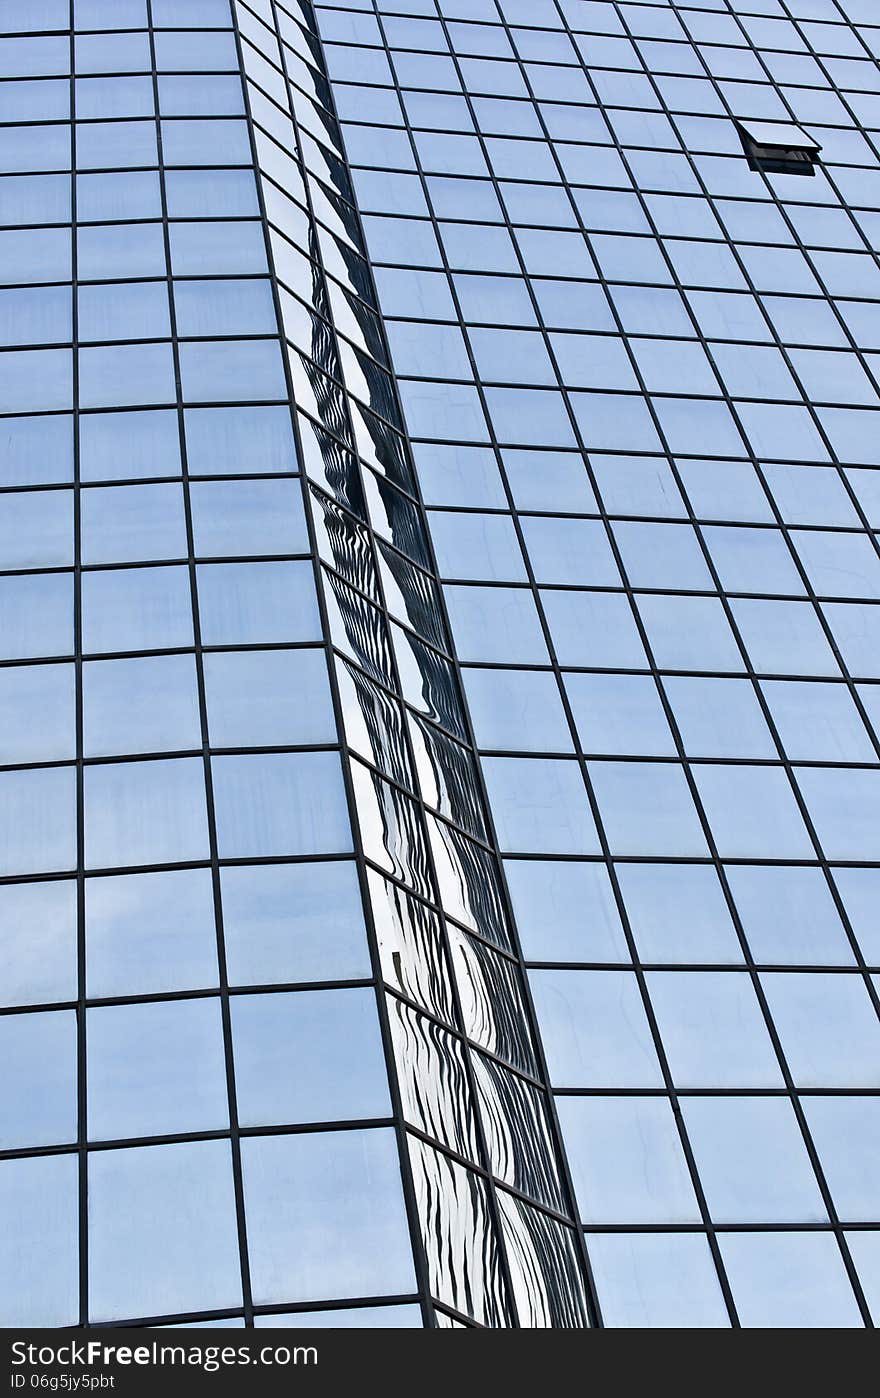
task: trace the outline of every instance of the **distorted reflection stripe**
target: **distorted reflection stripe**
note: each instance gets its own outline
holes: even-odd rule
[[[405,739],[403,714],[400,704],[349,663],[343,663],[337,667],[345,736],[350,748],[376,767],[394,782],[414,793],[416,782]]]
[[[451,972],[441,930],[439,914],[371,869],[368,874],[372,909],[384,979],[391,988],[450,1027],[457,1027],[457,1012],[451,989]]]
[[[502,1225],[512,1272],[512,1285],[522,1326],[541,1328],[579,1328],[588,1324],[574,1230],[566,1227],[503,1190],[498,1190],[498,1200],[502,1215]],[[551,1291],[542,1283],[549,1270],[557,1283]]]
[[[536,1076],[538,1071],[517,969],[512,962],[481,941],[450,925],[449,932],[453,963],[461,996],[465,1031],[472,1040],[524,1072]]]
[[[418,715],[411,715],[410,729],[425,802],[477,839],[488,840],[485,816],[479,801],[475,760],[472,752]]]
[[[565,1213],[565,1197],[553,1145],[553,1132],[545,1096],[533,1085],[493,1060],[476,1052],[472,1059],[493,1170],[499,1179],[558,1212]]]
[[[450,915],[505,950],[511,950],[510,931],[496,858],[485,849],[445,822],[428,815],[428,826],[441,894],[442,905]]]
[[[258,134],[277,275],[293,294],[281,298],[318,546],[349,754],[348,762],[364,855],[372,866],[367,880],[382,972],[390,989],[389,1022],[404,1114],[414,1128],[437,1141],[439,1151],[412,1138],[412,1168],[431,1287],[437,1300],[483,1325],[543,1324],[550,1313],[572,1326],[586,1324],[585,1281],[580,1277],[581,1305],[572,1305],[568,1236],[544,1230],[540,1247],[511,1233],[506,1249],[494,1186],[443,1154],[444,1146],[551,1207],[570,1212],[558,1182],[558,1144],[549,1131],[545,1088],[484,1070],[477,1094],[469,1040],[533,1078],[539,1074],[520,966],[487,945],[512,950],[497,853],[491,845],[483,797],[444,621],[427,532],[386,355],[348,171],[310,4],[297,5],[303,29],[271,0],[262,0],[259,13],[282,36],[281,48],[238,0],[235,9],[251,43],[292,80],[286,114],[297,126],[297,139],[284,157],[273,141],[285,141],[281,110],[267,108],[280,88],[244,50],[253,122],[273,131],[272,147]],[[525,1255],[536,1297],[513,1299]],[[296,164],[281,198],[274,182],[292,157]],[[442,909],[464,926],[447,923],[432,908]],[[388,607],[406,624],[389,621]]]
[[[319,551],[322,560],[341,573],[351,585],[376,599],[377,595],[374,585],[375,572],[368,531],[331,500],[313,488],[312,497],[319,509],[313,511],[316,527],[320,532]]]
[[[423,1223],[432,1294],[443,1303],[489,1328],[514,1326],[515,1314],[503,1273],[499,1240],[492,1224],[486,1181],[412,1136],[409,1143],[417,1196]],[[543,1278],[534,1277],[536,1282],[546,1284]]]
[[[469,1089],[464,1044],[439,1025],[393,997],[389,997],[389,1021],[399,1069],[398,1074],[405,1118],[408,1123],[474,1164],[480,1164],[480,1150],[472,1097]]]

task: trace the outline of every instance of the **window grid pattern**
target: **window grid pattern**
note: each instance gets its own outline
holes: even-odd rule
[[[28,32],[0,38],[7,136],[3,166],[9,351],[4,351],[2,608],[7,638],[0,671],[7,818],[0,847],[8,997],[0,1016],[9,1061],[8,1132],[0,1145],[0,1190],[8,1219],[8,1323],[436,1325],[586,1325],[585,1263],[506,902],[393,391],[360,366],[385,357],[355,214],[337,190],[344,177],[330,102],[313,31],[272,5],[228,7],[226,0],[47,3],[12,12]],[[318,102],[286,80],[298,62]],[[120,1275],[118,1257],[138,1254],[142,1266]]]
[[[5,327],[16,350],[4,354],[2,610],[2,918],[4,1088],[0,1178],[3,1218],[4,1324],[421,1325],[422,1313],[398,1149],[399,1111],[389,1083],[371,941],[367,935],[320,610],[231,13],[213,0],[121,4],[82,0],[73,5],[4,6],[2,21],[63,32],[0,38],[5,112],[73,117],[62,126],[5,126],[3,209]],[[66,74],[67,108],[48,74]],[[229,165],[216,167],[219,135]],[[367,1189],[369,1210],[352,1207]]]
[[[872,1325],[880,1315],[877,1167],[878,771],[878,386],[880,26],[858,0],[721,0],[695,5],[497,0],[365,1],[316,7],[458,652],[574,1179],[605,1325]],[[823,149],[813,178],[749,170],[734,120],[798,122]]]

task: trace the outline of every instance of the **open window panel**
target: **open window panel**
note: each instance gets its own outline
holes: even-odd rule
[[[797,124],[736,119],[735,123],[751,169],[773,173],[798,174],[812,176],[822,147]]]

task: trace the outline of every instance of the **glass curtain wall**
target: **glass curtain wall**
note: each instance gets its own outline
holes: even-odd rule
[[[613,3],[603,0],[324,0],[316,9],[420,481],[547,1058],[604,1324],[858,1326],[880,1321],[880,1024],[878,1020],[880,801],[880,399],[880,15],[873,0],[695,0],[691,3]],[[800,125],[805,148],[822,147],[810,177],[750,166],[736,122]]]
[[[0,1319],[5,1325],[646,1326],[861,1326],[880,1323],[880,313],[880,20],[873,0],[324,0],[1,0],[0,7],[0,1109]],[[754,154],[775,136],[812,154],[792,172]]]
[[[0,5],[0,797],[0,1034],[4,1057],[0,1181],[3,1324],[586,1325],[586,1264],[443,612],[384,352],[311,15],[211,0],[18,0]]]

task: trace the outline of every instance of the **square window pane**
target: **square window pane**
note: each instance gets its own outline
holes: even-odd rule
[[[87,170],[113,168],[124,164],[134,167],[150,167],[158,164],[157,138],[156,127],[153,121],[96,121],[76,122],[76,160],[78,169]],[[105,114],[129,116],[144,110],[145,104],[134,94],[128,101],[121,99],[118,104],[124,109],[117,113],[113,105],[113,98],[107,93],[102,104]],[[152,93],[149,92],[149,106],[152,107]]]
[[[526,546],[538,583],[582,585],[589,587],[620,587],[621,580],[603,524],[594,520],[566,519],[543,516],[522,518]]]
[[[498,582],[526,580],[525,566],[512,521],[507,515],[468,513],[435,513],[431,515],[431,535],[434,543],[440,575],[445,578],[465,578]]]
[[[69,230],[49,228],[25,229],[0,232],[0,253],[3,259],[4,279],[8,285],[69,281],[71,276],[71,235]],[[35,214],[41,217],[41,211],[33,206],[37,201],[32,192],[27,204],[23,203],[22,212],[25,217]],[[62,219],[70,216],[59,209],[57,213]],[[56,210],[45,210],[51,216],[55,216]]]
[[[82,286],[78,292],[78,337],[81,342],[118,340],[157,339],[171,336],[167,283],[163,282],[109,283]],[[99,379],[95,389],[98,397],[105,386]]]
[[[202,640],[205,645],[228,645],[320,640],[321,632],[312,565],[308,561],[201,565],[197,570]]]
[[[0,996],[5,1007],[77,999],[77,983],[76,888],[71,880],[0,885]]]
[[[122,278],[147,277],[163,277],[167,275],[165,248],[162,226],[160,222],[144,222],[80,226],[77,230],[77,266],[80,279],[117,281]],[[101,380],[96,375],[98,387]]]
[[[733,598],[731,604],[735,620],[755,670],[764,674],[839,675],[839,667],[821,626],[815,609],[811,603],[758,598]]]
[[[6,486],[51,484],[73,480],[73,446],[72,417],[63,416],[8,418],[4,420],[0,446],[0,484]]]
[[[721,856],[793,859],[814,857],[814,850],[796,803],[786,773],[780,768],[700,764],[694,767],[694,777]]]
[[[79,74],[92,73],[149,72],[152,66],[148,33],[110,33],[77,35],[75,42],[75,68]]]
[[[226,218],[256,216],[260,212],[253,171],[240,168],[231,169],[171,170],[166,172],[166,189],[169,218],[176,219],[207,217],[222,217]]]
[[[105,224],[119,221],[159,219],[162,214],[161,188],[158,171],[148,170],[76,174],[77,215],[80,223],[98,222]],[[157,248],[155,261],[159,261]]]
[[[73,768],[56,767],[6,771],[0,774],[0,875],[10,875],[55,872],[73,869],[76,864],[75,774]]]
[[[351,833],[339,756],[334,752],[312,752],[308,753],[218,757],[212,760],[218,845],[221,858],[341,853],[351,850]]]
[[[71,182],[69,176],[61,174],[49,175],[13,175],[0,176],[0,226],[31,224],[35,222],[69,222],[71,210]],[[56,254],[64,247],[69,248],[69,233],[61,234],[61,245],[55,240],[49,240]],[[18,244],[17,253],[24,259],[28,256],[23,246]],[[62,258],[69,264],[69,251],[65,258],[62,251]],[[0,244],[7,241],[0,235]]]
[[[186,647],[193,645],[192,602],[188,569],[183,566],[101,570],[82,575],[83,646],[86,653],[122,652],[132,650]]]
[[[297,470],[297,464],[289,409],[285,407],[186,408],[184,415],[189,470],[193,474],[231,474],[266,473]]]
[[[267,272],[267,260],[263,229],[258,221],[197,223],[172,222],[169,229],[173,276],[242,275]],[[201,42],[207,36],[199,36]]]
[[[92,1141],[224,1129],[228,1124],[227,1083],[220,1007],[218,999],[195,999],[97,1007],[87,1011],[88,1129]]]
[[[89,1287],[91,1316],[94,1321],[166,1315],[181,1312],[234,1308],[241,1305],[241,1284],[231,1154],[228,1141],[216,1140],[93,1152],[89,1161]],[[131,1257],[138,1258],[137,1268],[128,1264]]]
[[[75,1141],[77,1132],[77,1038],[75,1013],[67,1010],[0,1016],[0,1048],[5,1066],[0,1093],[2,1100],[0,1146],[5,1150],[56,1145]]]
[[[629,601],[623,593],[570,591],[554,589],[541,592],[541,599],[557,658],[561,665],[587,665],[598,668],[647,668],[647,659]]]
[[[631,586],[641,588],[659,587],[688,590],[707,590],[713,587],[712,579],[700,547],[696,531],[688,524],[619,522],[614,525],[614,533]]]
[[[180,474],[180,450],[177,414],[174,410],[160,409],[145,411],[82,414],[79,421],[80,459],[81,479],[85,482],[108,480],[146,478],[157,476],[175,476]]]
[[[374,991],[370,988],[272,993],[233,997],[231,1009],[239,1119],[243,1127],[389,1116],[391,1107]],[[306,1062],[311,1066],[307,1074],[301,1070]]]
[[[676,764],[663,763],[595,761],[589,764],[590,774],[611,852],[618,855],[706,855],[708,850],[695,807],[681,767]]]
[[[675,756],[677,751],[661,702],[655,681],[648,676],[577,674],[566,674],[565,685],[578,731],[581,748],[587,754],[663,756]]]
[[[206,336],[269,334],[278,333],[271,287],[269,279],[219,280],[202,281],[175,281],[174,289],[177,329],[181,336]]]
[[[777,750],[762,712],[752,684],[746,680],[671,676],[664,679],[664,688],[671,704],[686,754],[691,757],[775,758]]]
[[[202,744],[195,661],[189,654],[159,657],[140,657],[122,660],[89,662],[83,666],[83,723],[85,756],[102,756],[201,748]]]
[[[192,505],[195,553],[200,557],[236,556],[305,553],[309,547],[299,481],[254,480],[246,482],[230,481],[194,482],[190,489]]]
[[[0,1162],[0,1204],[5,1222],[0,1239],[0,1276],[7,1279],[0,1295],[0,1317],[4,1326],[13,1327],[40,1325],[55,1328],[77,1325],[79,1315],[78,1158],[74,1153],[8,1160]]]
[[[69,287],[29,287],[8,289],[0,293],[0,343],[5,346],[22,346],[70,341],[72,337],[72,299]]]
[[[217,954],[211,874],[207,869],[194,869],[132,875],[110,876],[86,880],[86,977],[89,997],[96,998],[167,992],[216,986],[218,979]]]
[[[548,664],[549,656],[532,594],[527,588],[459,587],[445,587],[444,593],[459,657],[463,662],[484,660],[515,664]]]
[[[222,112],[229,109],[229,93],[217,90],[210,120],[163,120],[161,124],[163,159],[170,166],[206,165],[216,158],[218,149],[222,150],[224,160],[229,166],[251,165],[253,160],[247,124],[243,121],[223,118]],[[166,88],[162,111],[173,105],[173,98],[169,104]],[[241,110],[240,87],[238,87],[238,101],[233,110]],[[197,97],[189,105],[194,108],[199,104]]]
[[[154,115],[153,85],[150,77],[86,77],[76,79],[76,116],[78,122],[93,121],[102,117],[122,118]],[[83,170],[96,162],[82,158],[99,145],[102,133],[95,134],[92,127],[77,128],[77,167]],[[135,166],[142,161],[122,159],[97,162],[115,165],[130,163]],[[157,164],[154,138],[151,159],[144,163]],[[115,153],[124,157],[124,136],[119,137],[121,149]],[[105,127],[111,124],[105,121],[101,125]],[[147,123],[137,123],[139,128]]]
[[[208,33],[203,30],[179,31],[175,32],[156,32],[156,65],[159,71],[194,71],[237,70],[238,65],[235,45],[231,34],[221,33]],[[190,7],[191,22],[199,22],[200,18]],[[171,7],[165,5],[166,17]]]
[[[356,871],[352,862],[308,862],[286,865],[223,867],[221,874],[225,941],[228,977],[231,985],[257,985],[368,977],[372,974]]]
[[[134,561],[188,557],[182,488],[178,483],[127,486],[93,487],[81,493],[82,552],[84,564]]]
[[[29,576],[0,577],[0,658],[14,660],[44,656],[63,656],[73,653],[73,630],[74,612],[72,575],[56,574],[33,574]]]
[[[241,1143],[252,1285],[257,1304],[412,1292],[415,1284],[395,1135],[387,1129],[248,1138]]]
[[[336,732],[324,650],[219,652],[203,657],[211,745],[216,748],[309,745],[336,741]]]
[[[514,750],[543,752],[571,751],[572,743],[555,678],[550,672],[480,669],[467,669],[464,673],[465,688],[478,747],[482,749]]]
[[[5,413],[70,409],[72,405],[72,364],[70,351],[64,349],[27,350],[21,351],[3,351],[0,355],[0,410]]]
[[[75,758],[75,686],[74,667],[70,665],[9,666],[0,670],[0,762],[11,763],[61,761]]]
[[[7,569],[35,569],[70,566],[73,562],[73,493],[69,490],[19,492],[3,495],[0,516],[0,567]]]
[[[645,594],[636,597],[636,604],[643,621],[656,663],[661,669],[724,672],[741,672],[744,668],[739,650],[720,601],[711,597],[681,597]]]
[[[287,390],[279,344],[276,340],[183,342],[180,347],[180,367],[183,395],[186,402],[216,402],[230,399],[258,401],[287,398]]]
[[[85,858],[90,869],[194,861],[208,858],[209,850],[203,762],[197,758],[89,766],[85,773]]]

